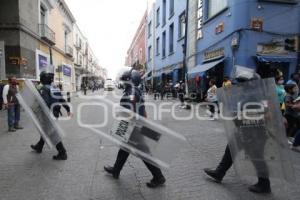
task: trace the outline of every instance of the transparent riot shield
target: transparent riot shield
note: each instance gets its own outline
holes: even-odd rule
[[[92,97],[94,98],[79,105],[77,112],[79,126],[85,128],[94,132],[114,143],[124,150],[160,168],[169,168],[172,160],[176,157],[181,148],[186,144],[186,138],[179,134],[150,120],[138,115],[130,110],[120,106],[118,102],[113,102],[105,98],[98,97]],[[88,113],[97,112],[99,117],[95,118]]]
[[[55,120],[46,104],[31,81],[27,80],[26,79],[23,90],[17,94],[17,98],[22,106],[28,114],[34,123],[35,126],[40,134],[43,138],[47,145],[51,148],[57,145],[61,140],[62,136],[65,136],[63,131]]]
[[[279,107],[278,98],[275,91],[275,81],[272,79],[260,79],[238,84],[228,88],[223,88],[218,90],[218,96],[220,108],[220,116],[223,120],[226,131],[226,135],[229,141],[229,145],[234,162],[235,169],[240,177],[273,177],[289,181],[293,181],[293,171],[286,138],[282,115]]]

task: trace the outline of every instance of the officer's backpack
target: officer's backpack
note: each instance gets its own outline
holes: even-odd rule
[[[61,112],[61,107],[59,104],[62,97],[61,96],[60,90],[52,87],[53,86],[44,85],[39,89],[39,93],[40,93],[43,99],[47,105],[50,109],[52,108],[53,115],[57,118],[58,118]]]

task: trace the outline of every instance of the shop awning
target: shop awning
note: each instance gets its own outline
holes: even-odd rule
[[[198,65],[194,68],[193,68],[187,72],[189,73],[187,74],[192,74],[204,72],[214,67],[220,63],[224,61],[224,58],[213,62],[205,63],[207,64]]]
[[[295,56],[289,55],[257,55],[256,57],[259,62],[275,62],[279,63],[288,62],[292,62],[296,60],[297,58]]]

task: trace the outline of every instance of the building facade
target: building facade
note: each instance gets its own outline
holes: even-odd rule
[[[129,48],[127,52],[126,62],[126,66],[132,67],[134,69],[141,71],[141,73],[144,73],[146,68],[146,45],[145,47],[146,41],[146,35],[147,13],[145,12],[143,16],[139,26],[137,30]]]
[[[75,76],[74,60],[73,39],[73,27],[75,23],[75,19],[65,2],[62,0],[51,1],[53,2],[53,7],[48,6],[49,1],[40,0],[39,11],[39,31],[41,36],[43,40],[47,42],[47,46],[43,42],[39,42],[39,48],[37,51],[37,76],[40,71],[47,71],[55,73],[55,84],[60,85],[64,91],[75,91],[76,87]],[[45,70],[44,66],[44,57],[49,58],[48,64],[49,63],[51,64]]]
[[[289,78],[290,74],[296,72],[299,61],[297,55],[297,42],[300,31],[300,9],[298,0],[251,0],[242,2],[238,0],[197,0],[198,5],[190,6],[190,13],[197,13],[196,21],[193,17],[190,23],[196,24],[196,30],[188,35],[190,41],[194,40],[196,45],[196,53],[191,55],[186,59],[195,58],[196,63],[188,66],[189,81],[193,83],[190,86],[196,85],[194,81],[198,82],[198,86],[205,90],[207,87],[208,79],[215,78],[218,86],[222,85],[223,76],[227,76],[234,78],[236,67],[241,66],[253,69],[260,74],[263,78],[270,77],[275,77],[279,70],[283,73],[285,80]],[[196,87],[191,89],[195,91]]]
[[[166,0],[156,0],[150,11],[148,13],[146,35],[147,40],[146,44],[148,72],[152,73],[153,86],[157,88],[159,84],[163,84],[170,81],[174,84],[178,81],[183,80],[184,76],[183,69],[183,53],[185,38],[185,19],[186,1]]]
[[[64,0],[14,0],[10,1],[0,1],[0,49],[2,49],[1,59],[1,80],[13,75],[23,79],[39,80],[39,75],[41,71],[51,72],[55,74],[55,84],[62,86],[63,90],[72,92],[76,90],[78,84],[76,78],[76,70],[81,61],[83,63],[85,63],[84,58],[80,61],[81,55],[87,54],[85,46],[79,50],[76,35],[74,32],[79,33],[78,28],[74,17]]]

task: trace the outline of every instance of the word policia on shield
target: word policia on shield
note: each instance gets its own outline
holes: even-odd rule
[[[244,111],[243,115],[233,120],[223,120],[225,127],[231,153],[234,160],[235,169],[240,177],[262,177],[267,178],[272,177],[290,181],[294,180],[292,164],[285,135],[285,130],[277,96],[275,90],[275,83],[273,79],[258,79],[227,88],[218,89],[218,101],[223,104],[223,111],[226,116],[236,116],[240,106],[244,107],[244,105],[249,104]]]
[[[50,148],[57,145],[61,140],[64,135],[64,131],[60,127],[52,115],[49,109],[37,90],[31,81],[27,80],[26,79],[23,90],[17,95],[17,97],[20,103],[25,110],[29,115],[38,131],[45,141]]]
[[[141,116],[133,112],[129,109],[125,109],[117,104],[110,101],[105,98],[93,96],[94,99],[90,102],[80,104],[77,110],[79,126],[88,129],[117,144],[126,151],[158,167],[169,168],[172,160],[176,157],[181,148],[186,144],[186,138],[179,134],[167,128]],[[96,112],[100,115],[98,119],[93,119],[89,114],[91,111]]]

